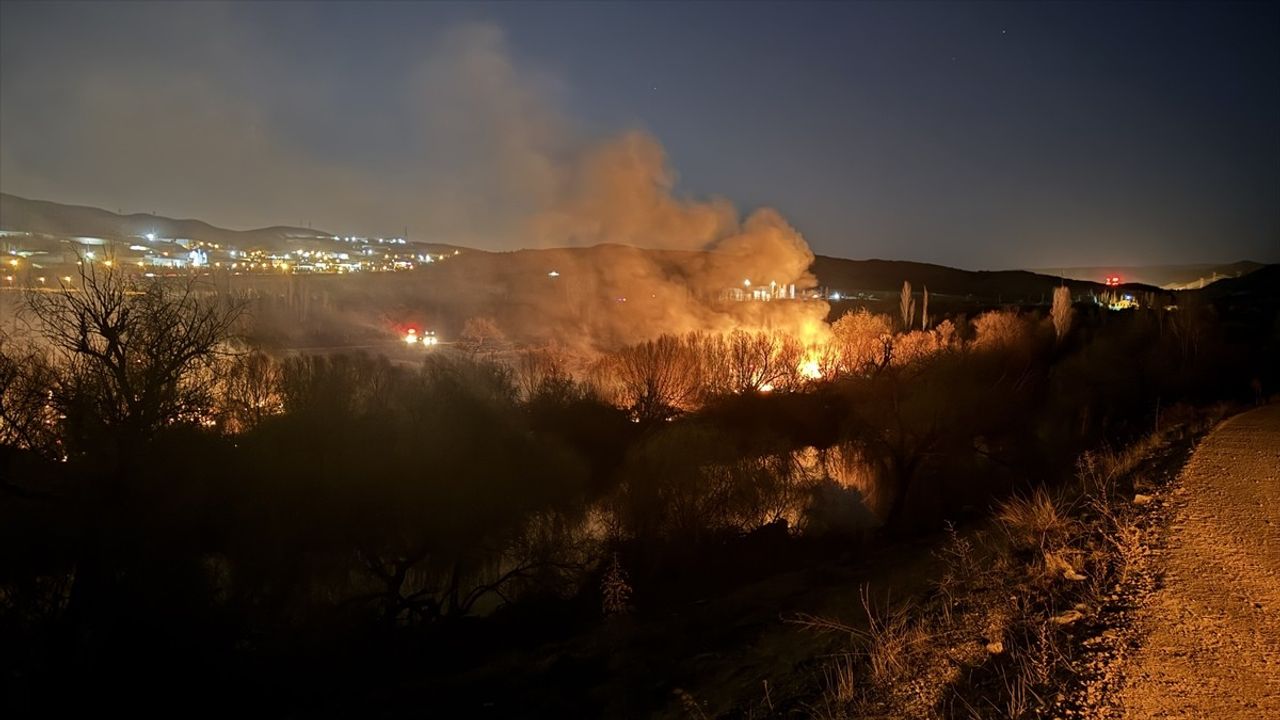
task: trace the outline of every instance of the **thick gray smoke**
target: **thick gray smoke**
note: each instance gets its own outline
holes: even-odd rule
[[[451,313],[493,313],[514,337],[551,335],[573,345],[604,346],[683,330],[773,326],[811,335],[827,311],[822,302],[725,302],[723,296],[749,279],[755,286],[812,287],[811,252],[799,234],[777,213],[763,208],[743,215],[724,199],[683,198],[660,142],[640,130],[605,137],[586,131],[562,110],[560,81],[512,54],[500,27],[463,23],[430,36],[405,82],[403,102],[392,108],[350,108],[324,84],[281,87],[297,114],[341,117],[322,153],[295,133],[289,117],[269,115],[244,86],[218,79],[273,74],[284,64],[267,39],[223,8],[204,9],[197,24],[183,14],[148,8],[149,37],[174,46],[173,63],[155,63],[150,43],[129,63],[96,65],[90,62],[101,39],[85,18],[72,55],[24,74],[5,72],[0,174],[5,190],[28,196],[205,219],[218,225],[245,226],[308,222],[331,231],[384,234],[409,226],[411,238],[487,249],[560,248],[613,244],[661,250],[652,254],[616,248],[558,255],[556,262],[539,253],[504,254],[499,262],[460,263],[446,271],[466,274],[455,296],[473,298],[476,286],[492,290]],[[20,112],[52,88],[89,124],[51,123]],[[75,197],[49,197],[52,187],[72,188]],[[423,283],[449,284],[442,267]],[[562,273],[561,283],[547,285],[552,270]],[[202,67],[236,71],[204,73]]]
[[[523,248],[527,250],[495,255],[471,253],[423,271],[410,294],[389,304],[425,307],[426,322],[456,333],[465,317],[491,316],[510,339],[533,342],[552,342],[588,352],[668,334],[738,328],[783,330],[813,341],[825,334],[825,301],[743,302],[733,298],[733,293],[774,286],[802,296],[817,284],[809,269],[814,257],[799,233],[778,212],[765,208],[742,215],[728,200],[683,198],[663,147],[651,134],[633,130],[602,138],[583,132],[557,108],[555,80],[520,68],[510,57],[500,30],[484,24],[453,28],[440,40],[419,76],[422,131],[436,151],[422,160],[410,187],[419,206],[429,208],[436,223],[450,230],[437,238],[484,249]]]
[[[563,255],[565,267],[557,281],[576,290],[565,290],[584,303],[609,302],[627,305],[606,313],[584,313],[550,293],[543,311],[550,317],[563,316],[568,309],[578,320],[575,328],[597,342],[609,344],[653,337],[664,332],[723,331],[736,327],[769,328],[791,331],[811,340],[820,331],[827,309],[825,302],[734,302],[731,293],[765,287],[794,288],[800,296],[817,284],[809,269],[814,256],[798,232],[772,209],[757,209],[744,218],[724,199],[701,201],[679,198],[673,193],[674,177],[659,142],[645,133],[629,132],[586,149],[564,173],[552,206],[531,216],[528,235],[541,247],[614,244],[654,250],[646,253],[619,249]],[[545,258],[531,255],[529,261],[545,262]]]
[[[515,237],[503,243],[520,247],[555,248],[617,245],[656,250],[641,253],[623,248],[601,248],[591,252],[506,255],[501,273],[518,286],[522,277],[541,281],[526,292],[514,292],[525,311],[509,331],[516,335],[548,335],[573,345],[598,347],[650,338],[665,332],[720,331],[741,327],[782,329],[811,340],[824,331],[825,302],[732,302],[732,291],[773,285],[802,295],[817,284],[809,269],[814,256],[800,234],[773,209],[758,209],[743,217],[726,198],[692,199],[677,195],[676,176],[659,141],[643,131],[630,131],[603,139],[585,139],[551,106],[543,80],[530,85],[515,70],[495,29],[469,26],[455,31],[451,66],[473,80],[467,87],[484,89],[465,104],[481,113],[477,121],[493,135],[485,140],[486,166],[506,168],[507,186],[523,194],[516,206],[532,209],[513,226]]]

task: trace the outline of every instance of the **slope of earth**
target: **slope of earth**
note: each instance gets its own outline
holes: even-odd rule
[[[1059,277],[1020,270],[988,271],[972,271],[924,263],[873,259],[867,260],[853,260],[818,255],[810,269],[821,284],[832,290],[848,293],[865,292],[899,292],[904,280],[911,282],[916,293],[926,286],[932,293],[1011,303],[1037,303],[1049,301],[1056,286],[1066,284],[1077,297],[1113,289],[1130,292],[1159,292],[1158,288],[1130,283],[1114,289],[1101,283],[1078,280],[1064,280]]]
[[[1239,415],[1223,423],[1200,444],[1183,471],[1173,492],[1170,523],[1166,531],[1162,584],[1145,600],[1136,617],[1142,644],[1120,670],[1124,677],[1116,702],[1116,716],[1135,719],[1176,718],[1219,718],[1226,720],[1280,717],[1280,406],[1272,405]]]
[[[1097,281],[1116,274],[1128,282],[1148,284],[1168,289],[1192,289],[1206,286],[1218,279],[1240,277],[1262,268],[1263,264],[1247,260],[1230,263],[1169,265],[1072,267],[1059,269],[1032,269],[1033,272],[1059,274],[1066,278]]]
[[[238,247],[259,247],[273,248],[291,238],[329,238],[330,233],[295,227],[278,226],[244,231],[223,229],[195,219],[177,219],[156,215],[139,213],[123,215],[96,208],[23,198],[8,194],[0,194],[0,229],[60,237],[73,236],[99,237],[110,240],[125,240],[154,233],[163,237],[182,237],[213,243],[225,243]]]

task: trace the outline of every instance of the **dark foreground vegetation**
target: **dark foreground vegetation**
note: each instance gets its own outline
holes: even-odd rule
[[[915,321],[857,312],[839,320],[822,348],[770,333],[667,337],[607,354],[587,368],[570,368],[549,349],[496,357],[481,342],[410,369],[368,356],[274,358],[235,348],[240,309],[216,296],[89,271],[74,289],[31,296],[25,317],[33,332],[3,339],[0,370],[0,662],[6,706],[28,712],[111,707],[168,714],[514,716],[781,715],[791,711],[838,716],[858,703],[902,718],[962,712],[912,684],[912,650],[798,660],[789,676],[700,682],[753,688],[751,697],[712,701],[691,690],[679,663],[702,644],[733,643],[734,592],[798,570],[856,566],[952,528],[973,526],[995,509],[1007,518],[1006,559],[1042,568],[1025,601],[1064,612],[1057,581],[1087,573],[1084,543],[1057,503],[1083,452],[1142,439],[1177,407],[1254,400],[1277,387],[1276,308],[1243,296],[1181,295],[1177,309],[1106,310],[1062,303],[1049,315],[1007,309],[896,332]],[[976,676],[964,713],[1018,718],[1019,699],[1053,684],[1056,666],[1033,678],[1003,670],[998,704],[977,699],[998,681]],[[938,637],[913,619],[873,613],[872,635],[903,643]],[[949,544],[960,572],[947,588],[992,586],[963,537]],[[959,608],[946,631],[977,633]],[[678,621],[695,600],[708,626]],[[1111,512],[1108,489],[1090,494],[1100,515]],[[875,684],[853,687],[869,661]],[[1097,482],[1119,476],[1115,459]]]

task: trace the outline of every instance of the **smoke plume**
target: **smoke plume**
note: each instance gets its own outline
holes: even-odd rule
[[[564,110],[567,90],[557,76],[513,52],[500,28],[486,23],[462,23],[432,33],[395,73],[404,95],[388,107],[353,107],[343,97],[357,89],[331,82],[277,85],[253,80],[287,75],[298,59],[281,55],[274,42],[228,7],[202,9],[197,21],[162,7],[124,8],[123,40],[100,36],[93,7],[69,26],[68,54],[23,74],[5,70],[0,180],[8,192],[110,208],[199,218],[233,227],[307,223],[336,234],[399,234],[407,225],[412,239],[492,250],[569,248],[577,250],[465,256],[424,272],[413,296],[397,297],[390,304],[444,327],[472,314],[491,314],[509,335],[599,348],[670,332],[755,327],[815,333],[827,311],[822,302],[743,302],[730,299],[731,291],[771,286],[802,294],[816,283],[808,270],[813,256],[800,234],[774,210],[758,209],[743,215],[724,197],[696,198],[683,194],[660,141],[640,129],[613,134],[587,128]],[[71,111],[54,123],[41,114],[21,113],[52,92]],[[93,59],[112,42],[130,47],[126,63],[98,64]],[[265,87],[288,100],[268,105],[258,94]],[[370,297],[363,281],[351,281],[348,293]],[[354,299],[341,305],[353,314],[365,312]],[[403,288],[405,281],[387,279],[381,285]],[[9,34],[15,44],[39,42]]]

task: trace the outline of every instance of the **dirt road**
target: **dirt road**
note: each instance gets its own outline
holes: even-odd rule
[[[1135,720],[1162,718],[1199,718],[1229,720],[1280,719],[1280,406],[1271,405],[1236,416],[1215,428],[1196,450],[1173,488],[1171,522],[1164,536],[1163,581],[1138,611],[1138,629],[1143,642],[1124,667],[1124,683],[1117,699],[1121,716]]]

